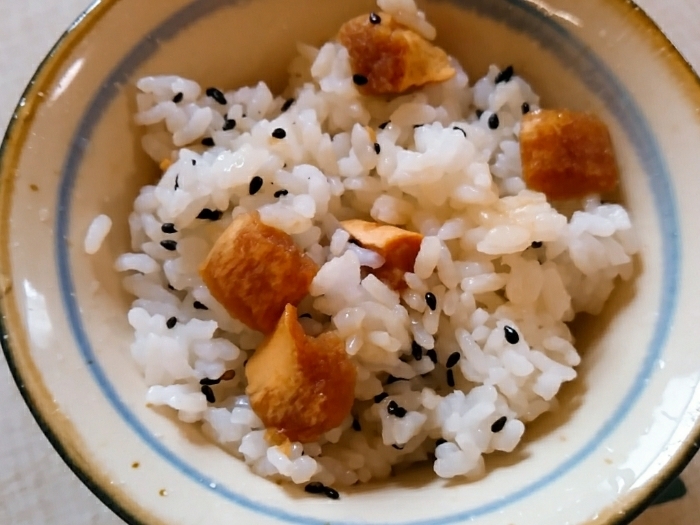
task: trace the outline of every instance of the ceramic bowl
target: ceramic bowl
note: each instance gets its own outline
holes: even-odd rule
[[[131,332],[125,316],[129,302],[112,268],[115,257],[128,249],[127,214],[139,187],[157,175],[157,169],[140,150],[138,132],[132,124],[134,81],[142,75],[170,73],[197,78],[202,84],[236,87],[263,79],[279,90],[297,41],[318,44],[333,36],[342,21],[374,7],[367,0],[290,2],[283,0],[104,0],[96,2],[67,32],[41,66],[20,103],[2,147],[0,272],[3,346],[21,391],[45,433],[73,470],[108,505],[129,523],[150,525],[328,523],[446,524],[451,523],[515,524],[614,523],[630,521],[692,456],[700,430],[700,353],[694,351],[700,310],[700,244],[693,242],[693,229],[700,219],[700,111],[700,83],[652,21],[624,0],[559,0],[546,4],[530,0],[440,0],[422,5],[438,29],[439,43],[464,64],[473,79],[484,74],[489,63],[514,64],[542,96],[544,106],[592,110],[610,123],[623,175],[622,198],[630,209],[642,242],[636,279],[617,290],[602,316],[580,320],[575,329],[584,353],[579,378],[561,392],[561,408],[530,426],[525,442],[512,455],[489,457],[485,478],[466,483],[435,479],[429,467],[345,492],[339,501],[305,497],[301,489],[282,486],[252,475],[245,465],[202,437],[198,430],[144,404],[146,386],[129,355]],[[115,225],[100,253],[86,257],[81,246],[89,222],[101,212],[111,216]]]

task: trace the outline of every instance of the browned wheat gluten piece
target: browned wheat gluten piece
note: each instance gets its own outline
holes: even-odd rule
[[[247,390],[252,408],[268,429],[292,441],[307,442],[315,441],[324,433],[340,425],[350,412],[353,403],[356,378],[356,370],[346,353],[343,341],[333,332],[327,332],[315,338],[306,335],[298,320],[296,307],[288,305],[274,331],[257,349],[246,365]]]
[[[262,223],[257,211],[238,216],[218,239],[200,268],[201,276],[214,298],[225,307],[230,314],[251,328],[266,333],[273,331],[287,304],[297,305],[308,292],[311,281],[318,271],[317,265],[296,246],[291,236],[280,230]]]
[[[432,82],[446,81],[456,74],[455,70],[450,64],[448,56],[442,49],[434,45],[412,30],[396,22],[394,18],[385,13],[379,13],[380,23],[372,25],[369,15],[364,15],[351,19],[341,27],[338,37],[341,44],[348,49],[353,73],[367,79],[367,83],[358,87],[365,94],[375,95],[400,93],[412,87],[417,87]]]
[[[619,174],[611,138],[606,124],[597,117],[591,114],[566,110],[540,110],[524,115],[521,126],[520,141],[523,177],[528,188],[545,193],[550,199],[568,199],[581,197],[594,193],[601,194],[615,190],[619,180]]]
[[[397,227],[359,220],[348,220],[341,222],[341,226],[363,247],[379,253],[385,260],[384,265],[377,269],[371,270],[373,274],[394,290],[401,290],[406,287],[404,276],[405,272],[413,272],[416,258],[423,238],[421,234],[405,230]]]

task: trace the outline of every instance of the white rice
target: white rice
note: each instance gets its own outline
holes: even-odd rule
[[[128,316],[136,335],[131,351],[149,383],[148,404],[170,406],[184,422],[203,422],[203,431],[261,475],[304,483],[310,480],[341,486],[389,476],[396,465],[431,460],[439,477],[477,477],[484,472],[483,455],[498,450],[510,453],[518,444],[528,423],[551,408],[562,382],[574,380],[580,359],[567,323],[579,312],[599,313],[618,278],[630,279],[637,245],[628,214],[619,204],[602,204],[595,195],[575,204],[578,211],[569,219],[548,203],[543,194],[527,190],[522,182],[518,137],[523,102],[537,110],[539,99],[521,77],[495,85],[496,66],[470,88],[466,74],[456,62],[457,76],[387,101],[361,96],[352,83],[347,50],[332,41],[317,49],[303,44],[290,68],[290,83],[283,97],[274,97],[264,83],[225,92],[226,105],[217,104],[196,82],[178,77],[150,77],[139,80],[137,123],[144,125],[143,148],[158,162],[166,158],[173,162],[156,185],[143,187],[129,219],[133,252],[119,257],[115,269],[130,272],[123,285],[137,297]],[[258,209],[264,222],[288,232],[308,255],[322,266],[301,309],[314,317],[300,320],[310,335],[337,329],[358,371],[354,415],[316,443],[293,443],[289,450],[267,444],[261,420],[252,412],[245,394],[244,363],[263,338],[229,315],[210,295],[196,269],[232,217]],[[350,218],[372,219],[420,232],[425,236],[413,272],[406,275],[408,288],[399,295],[360,267],[381,267],[382,257],[352,244],[338,222]],[[435,31],[410,0],[379,0],[379,6],[431,39]],[[92,223],[85,241],[86,252],[95,253],[110,228],[110,220],[102,215]],[[217,402],[208,404],[198,385],[202,378],[217,378],[227,370],[235,370],[236,378],[214,387]],[[195,219],[203,208],[226,210],[219,222]],[[448,386],[446,359],[456,352],[461,358],[451,369],[456,387]],[[261,176],[265,184],[254,196],[248,193],[252,177]],[[407,410],[403,419],[387,413],[392,401]],[[381,152],[377,155],[365,125],[374,129]],[[489,130],[487,118],[497,111],[501,126]],[[518,332],[518,342],[506,342],[506,326]],[[426,306],[427,291],[438,299],[435,311]],[[284,140],[271,140],[275,128],[287,131]],[[207,149],[198,142],[210,136],[216,145]],[[225,119],[236,119],[235,129],[223,130]],[[172,223],[177,233],[164,233],[162,223]],[[506,417],[503,429],[493,433],[492,425]],[[177,241],[177,249],[167,250],[160,242]],[[422,347],[419,361],[411,356],[414,345]],[[288,110],[280,112],[286,98],[296,99]],[[389,396],[375,403],[373,398],[384,392]],[[209,309],[194,308],[196,300]]]
[[[102,214],[93,219],[93,220],[89,226],[84,241],[84,249],[86,253],[91,255],[96,253],[101,247],[112,226],[112,219],[106,215]]]

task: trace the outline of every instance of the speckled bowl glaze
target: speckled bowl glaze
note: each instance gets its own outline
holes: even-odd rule
[[[514,64],[542,96],[544,105],[593,110],[611,126],[623,175],[622,194],[643,240],[636,279],[618,289],[602,316],[579,320],[575,330],[585,354],[578,379],[562,391],[560,409],[531,425],[525,442],[513,454],[488,458],[488,474],[479,481],[466,483],[436,479],[428,467],[346,492],[338,502],[304,496],[302,489],[279,485],[252,475],[246,466],[203,438],[198,431],[144,405],[145,385],[129,355],[131,332],[125,316],[129,301],[111,267],[116,256],[128,248],[127,214],[139,187],[158,173],[140,150],[138,134],[132,123],[134,82],[140,75],[170,73],[194,77],[204,84],[236,87],[262,79],[280,89],[297,41],[319,44],[333,35],[343,20],[372,8],[369,0],[291,2],[283,0],[105,0],[95,3],[63,37],[40,68],[21,101],[3,145],[1,163],[0,271],[3,347],[22,393],[42,428],[69,465],[101,499],[129,523],[149,525],[331,523],[447,524],[473,522],[497,525],[628,523],[693,455],[700,432],[700,353],[695,351],[700,312],[700,244],[693,242],[693,229],[700,220],[700,109],[700,83],[672,46],[645,15],[624,0],[553,0],[546,5],[535,0],[440,0],[422,4],[438,29],[439,43],[463,62],[473,79],[484,73],[489,63]],[[86,257],[81,246],[89,222],[102,212],[114,218],[114,228],[98,255]]]

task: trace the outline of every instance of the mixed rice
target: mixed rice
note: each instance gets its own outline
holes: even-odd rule
[[[580,312],[598,313],[619,279],[631,279],[637,247],[629,216],[621,205],[600,202],[617,182],[609,137],[603,123],[590,115],[540,111],[539,98],[512,66],[495,67],[471,85],[461,65],[431,43],[435,31],[411,0],[379,0],[379,11],[348,21],[336,38],[319,49],[300,43],[283,96],[274,96],[264,83],[227,92],[175,76],[146,77],[138,81],[136,122],[144,128],[143,148],[164,170],[157,184],[142,187],[129,218],[132,251],[117,258],[116,270],[128,273],[123,286],[136,297],[127,317],[136,334],[131,350],[148,383],[147,403],[172,407],[182,421],[200,425],[205,433],[260,475],[305,484],[308,492],[337,497],[336,487],[390,476],[396,466],[431,461],[438,477],[477,477],[484,473],[484,453],[514,451],[529,422],[556,406],[555,396],[564,382],[574,380],[580,359],[568,323]],[[561,129],[575,129],[570,143]]]

